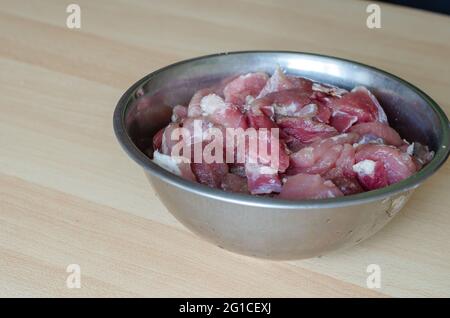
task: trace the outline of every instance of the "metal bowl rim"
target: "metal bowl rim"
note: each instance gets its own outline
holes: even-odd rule
[[[256,207],[282,209],[313,209],[342,207],[368,203],[388,198],[394,195],[416,188],[426,179],[432,175],[439,169],[449,156],[450,140],[450,125],[446,115],[436,102],[420,89],[403,79],[388,72],[366,64],[342,58],[320,54],[304,52],[290,51],[253,50],[251,51],[239,51],[219,53],[202,56],[180,61],[161,68],[145,76],[134,84],[123,94],[118,102],[113,115],[113,126],[116,137],[127,154],[147,172],[153,176],[159,178],[168,183],[189,192],[202,196],[222,201]],[[125,130],[125,116],[129,103],[130,98],[140,86],[149,81],[155,75],[173,67],[195,61],[226,55],[237,55],[240,54],[293,54],[314,56],[361,66],[390,77],[416,92],[438,116],[441,126],[442,141],[432,161],[421,170],[410,177],[398,183],[379,189],[352,195],[328,199],[291,201],[274,198],[262,197],[228,192],[218,189],[210,188],[201,184],[185,180],[165,170],[152,162],[150,158],[137,148]]]

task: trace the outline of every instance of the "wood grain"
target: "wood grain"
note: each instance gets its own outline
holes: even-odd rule
[[[228,253],[197,238],[180,225],[166,210],[153,193],[140,169],[121,150],[114,138],[111,125],[113,108],[123,91],[136,80],[155,69],[182,59],[216,52],[251,49],[280,49],[316,52],[353,59],[385,69],[422,88],[450,114],[448,88],[450,84],[450,17],[382,4],[382,29],[372,30],[365,27],[367,1],[279,1],[257,0],[233,1],[76,1],[82,9],[82,27],[78,31],[65,27],[67,3],[55,0],[39,1],[12,1],[0,0],[0,215],[0,296],[9,296],[302,296],[348,297],[389,296],[450,296],[450,199],[448,195],[449,163],[419,189],[400,215],[378,234],[354,248],[310,260],[291,262],[269,262]],[[375,291],[366,288],[366,266],[372,263],[379,264],[382,270],[382,288]],[[66,266],[71,263],[81,264],[82,289],[66,289]]]

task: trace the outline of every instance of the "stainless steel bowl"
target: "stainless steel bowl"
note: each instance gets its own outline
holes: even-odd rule
[[[223,248],[246,255],[272,259],[299,259],[317,256],[332,250],[357,244],[375,233],[391,220],[404,205],[413,191],[427,178],[437,171],[449,156],[449,123],[445,114],[433,100],[415,86],[387,72],[349,60],[315,54],[292,52],[266,51],[253,51],[218,54],[186,60],[163,68],[148,75],[129,88],[119,101],[114,114],[114,129],[119,142],[132,159],[142,166],[156,193],[171,213],[184,225],[198,235]],[[229,193],[184,180],[164,170],[152,162],[145,152],[151,149],[152,135],[170,121],[171,105],[186,104],[196,90],[212,85],[227,76],[256,71],[272,73],[277,65],[294,75],[299,75],[346,88],[363,85],[371,89],[384,107],[390,123],[404,138],[429,145],[436,153],[434,158],[424,169],[402,182],[377,190],[350,196],[323,200],[288,201]],[[146,98],[136,99],[144,94]]]

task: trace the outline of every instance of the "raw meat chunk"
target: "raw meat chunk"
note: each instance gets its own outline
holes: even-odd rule
[[[195,175],[198,182],[213,188],[220,188],[222,183],[223,178],[228,174],[228,165],[225,163],[192,163],[191,166],[192,170]]]
[[[294,137],[303,143],[310,143],[320,138],[325,138],[339,134],[334,127],[319,122],[307,117],[284,117],[277,120],[277,123],[284,133]]]
[[[277,68],[257,97],[260,98],[265,96],[270,93],[285,90],[296,88],[303,91],[308,92],[312,92],[312,81],[299,77],[294,77],[288,76],[279,68]]]
[[[161,149],[162,143],[162,139],[165,128],[161,128],[153,137],[153,150],[157,150],[160,151]]]
[[[166,170],[187,180],[192,181],[197,181],[191,169],[190,163],[186,161],[186,159],[182,157],[177,157],[163,154],[156,150],[153,154],[153,162],[161,167]]]
[[[332,116],[330,120],[330,125],[332,126],[340,132],[347,132],[351,126],[357,122],[358,122],[358,116],[349,114],[349,113],[344,112],[337,110],[332,111]]]
[[[311,164],[308,157],[307,161],[301,163],[299,166],[294,163],[299,161],[299,156],[295,156],[291,157],[293,162],[291,166],[288,171],[288,174],[296,174],[301,172],[305,173],[314,174],[324,174],[334,167],[339,156],[342,151],[343,146],[338,144],[333,146],[328,149],[320,156],[319,156],[315,162]],[[297,155],[301,154],[305,157],[309,156],[310,157],[314,156],[313,152],[315,151],[310,147],[306,147],[299,151]]]
[[[358,182],[356,178],[351,178],[340,176],[341,177],[336,177],[330,180],[340,189],[340,191],[345,195],[349,195],[364,192],[364,190]]]
[[[419,170],[425,165],[431,161],[434,156],[434,152],[429,150],[428,146],[422,145],[422,144],[418,142],[414,142],[411,144],[405,144],[407,149],[403,152],[406,152],[412,156],[417,168],[417,170]]]
[[[171,118],[172,122],[179,122],[188,116],[188,108],[184,106],[180,105],[176,105],[173,109],[172,117]]]
[[[385,113],[376,99],[365,87],[360,86],[355,88],[349,93],[345,94],[340,98],[331,98],[327,99],[328,103],[327,104],[332,110],[332,119],[331,123],[338,131],[343,132],[347,131],[353,123],[369,122],[378,121],[382,123],[387,123],[387,118]]]
[[[161,137],[161,146],[154,149],[158,149],[160,148],[162,153],[167,155],[171,155],[172,153],[172,148],[176,145],[178,141],[174,140],[173,141],[172,134],[176,129],[180,127],[179,123],[170,123],[164,130]],[[158,140],[154,140],[154,142],[158,143]],[[158,139],[160,137],[158,136],[154,136]]]
[[[252,194],[265,194],[275,192],[277,193],[281,191],[282,184],[278,174],[277,170],[267,166],[255,164],[246,164],[245,166],[246,174],[248,182],[248,188]]]
[[[257,129],[264,128],[269,129],[274,128],[278,128],[278,127],[274,121],[264,112],[258,104],[254,104],[250,106],[250,108],[247,113],[248,122],[249,126],[254,128]]]
[[[218,125],[222,125],[226,128],[240,128],[247,129],[247,124],[245,116],[241,113],[239,109],[235,106],[233,104],[227,103],[219,96],[215,94],[210,94],[203,97],[200,102],[200,107],[202,111],[202,115],[209,117],[210,121]]]
[[[319,199],[332,198],[336,197],[343,196],[343,193],[338,189],[334,183],[328,180],[323,179],[320,175],[308,174],[301,173],[296,175],[288,177],[287,180],[283,186],[281,192],[278,197],[284,199],[292,200],[313,199]]]
[[[374,161],[367,159],[358,162],[358,163],[353,166],[353,170],[354,170],[361,185],[367,190],[372,190],[384,187],[389,185],[388,176],[386,169],[381,161]]]
[[[221,185],[221,188],[226,191],[238,193],[249,193],[247,185],[247,180],[245,177],[241,176],[231,173],[227,173],[223,178]]]
[[[202,110],[200,104],[202,98],[210,94],[214,94],[214,89],[210,88],[206,88],[198,91],[194,94],[189,103],[188,108],[188,116],[191,117],[197,117],[202,115]]]
[[[357,134],[351,133],[347,133],[320,140],[307,147],[303,148],[297,152],[290,155],[290,168],[294,173],[301,172],[324,174],[336,166],[336,162],[339,160],[338,166],[342,171],[342,175],[345,175],[344,171],[348,173],[350,169],[349,165],[353,162],[354,152],[349,147],[353,148],[354,147],[344,144],[351,144],[356,141],[359,137]],[[340,157],[342,151],[347,157]]]
[[[165,116],[172,115],[170,123],[150,138],[142,138],[142,146],[157,165],[183,178],[225,191],[294,200],[331,198],[379,189],[408,178],[432,160],[434,153],[425,145],[404,140],[389,124],[385,112],[376,98],[367,88],[360,86],[349,91],[334,86],[286,74],[278,67],[271,76],[261,72],[250,73],[226,78],[212,86],[203,88],[195,92],[187,106],[177,105],[171,109],[167,104]],[[154,99],[141,93],[136,114]]]
[[[387,180],[389,185],[403,180],[410,176],[416,172],[416,167],[410,155],[401,151],[397,148],[391,146],[372,144],[366,144],[358,147],[355,155],[356,163],[366,160],[375,161],[375,162],[379,161],[383,166],[387,175]],[[374,166],[374,168],[378,168],[379,166]]]
[[[278,91],[270,93],[261,98],[255,99],[252,103],[252,105],[256,105],[261,108],[266,107],[273,106],[275,114],[279,116],[299,116],[298,114],[305,105],[311,104],[310,94],[297,89],[287,89],[289,90]]]
[[[353,170],[353,166],[355,163],[355,148],[351,144],[345,143],[342,146],[342,150],[340,154],[335,163],[335,167],[331,169],[324,174],[324,177],[327,179],[333,180],[337,178],[353,179],[357,176]]]
[[[348,92],[347,90],[343,89],[340,88],[329,84],[313,83],[312,86],[312,90],[315,91],[323,93],[327,95],[329,95],[337,97],[341,97]]]
[[[236,78],[236,76],[231,76],[233,77],[228,77],[224,79],[214,86],[201,89],[196,92],[191,99],[188,106],[188,117],[194,117],[201,116],[202,112],[200,106],[200,102],[203,97],[210,94],[216,94],[223,98],[223,91],[225,86],[230,82]]]
[[[370,122],[366,123],[360,123],[355,125],[351,127],[349,131],[357,133],[361,136],[370,135],[383,139],[384,143],[389,145],[400,146],[403,144],[403,141],[398,133],[392,128],[389,125],[378,122]]]
[[[265,86],[268,79],[267,73],[247,73],[249,74],[242,75],[238,77],[226,85],[223,91],[224,96],[226,101],[239,106],[245,104],[247,96],[256,97]]]

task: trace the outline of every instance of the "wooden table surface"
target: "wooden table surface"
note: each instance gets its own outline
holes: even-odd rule
[[[183,59],[216,52],[255,49],[273,49],[317,52],[357,60],[386,70],[406,79],[426,91],[450,114],[450,17],[381,4],[381,29],[368,29],[366,23],[368,1],[269,1],[265,0],[213,1],[76,0],[81,8],[81,29],[66,28],[68,0],[24,1],[0,0],[0,296],[326,296],[450,296],[450,230],[449,162],[419,189],[398,217],[372,238],[351,249],[304,261],[284,262],[265,261],[232,254],[207,243],[193,235],[174,219],[154,195],[140,168],[125,155],[113,136],[112,115],[115,104],[125,89],[138,79],[163,66]],[[367,289],[367,265],[374,263],[381,267],[381,289]],[[68,264],[79,264],[81,269],[81,289],[71,289],[66,286]]]

